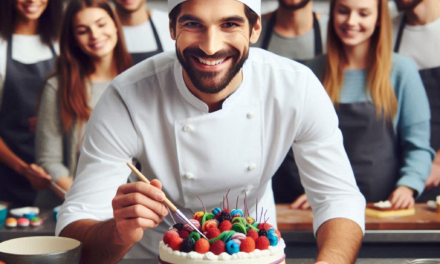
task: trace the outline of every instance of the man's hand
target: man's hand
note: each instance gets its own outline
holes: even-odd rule
[[[414,190],[408,187],[404,186],[400,186],[390,195],[389,200],[393,206],[393,209],[408,209],[414,207],[415,201],[414,196],[413,198],[414,192]]]
[[[131,183],[123,185],[118,188],[117,193],[112,202],[113,212],[117,230],[119,237],[118,244],[126,246],[130,246],[142,239],[144,230],[158,226],[162,222],[164,217],[169,213],[163,202],[165,195],[162,191],[162,186],[161,182],[157,180],[154,180],[149,184],[142,182]]]
[[[33,189],[38,190],[42,190],[48,188],[52,179],[52,178],[41,166],[34,164],[27,164],[20,168],[20,172],[19,173],[25,177],[27,179],[28,179],[31,184]]]
[[[306,194],[303,194],[297,198],[292,204],[290,204],[289,208],[292,209],[298,209],[305,210],[310,209],[310,205],[307,200]]]
[[[428,191],[434,188],[439,186],[440,180],[440,160],[438,160],[436,159],[432,164],[431,172],[428,178],[425,183],[425,190]]]

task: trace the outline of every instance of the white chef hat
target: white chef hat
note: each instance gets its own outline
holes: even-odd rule
[[[235,0],[241,2],[246,5],[254,11],[259,17],[261,13],[261,0]],[[174,7],[183,2],[187,0],[168,0],[168,12],[171,12]],[[207,1],[209,0],[205,0]]]

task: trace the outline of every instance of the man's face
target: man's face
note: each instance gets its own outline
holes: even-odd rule
[[[117,9],[130,13],[137,11],[141,8],[143,8],[146,1],[147,0],[114,0],[114,1],[116,5]]]
[[[297,10],[302,8],[306,6],[311,0],[278,0],[280,6],[286,9],[291,10]]]
[[[404,11],[414,9],[419,3],[423,1],[424,0],[395,0],[395,2],[399,10]]]
[[[226,87],[241,69],[248,56],[249,46],[250,42],[254,43],[258,40],[260,23],[259,20],[250,37],[250,29],[249,22],[246,17],[244,5],[240,2],[233,0],[189,0],[182,3],[181,11],[176,20],[176,30],[171,29],[171,35],[176,41],[176,51],[178,59],[195,88],[204,93],[213,94],[220,92]]]

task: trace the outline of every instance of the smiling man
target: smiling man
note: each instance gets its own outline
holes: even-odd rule
[[[83,263],[113,263],[124,257],[148,258],[157,256],[159,241],[172,223],[162,202],[165,194],[187,217],[202,207],[196,195],[200,196],[207,208],[217,207],[220,199],[230,189],[229,197],[246,196],[251,215],[255,215],[255,202],[267,210],[270,224],[276,225],[276,212],[270,179],[292,147],[301,175],[303,184],[314,213],[314,228],[320,250],[316,260],[320,263],[354,263],[360,244],[364,227],[365,200],[358,189],[342,143],[342,138],[334,108],[324,89],[310,70],[300,64],[260,49],[249,49],[249,44],[257,41],[261,29],[259,0],[169,0],[170,34],[176,42],[176,52],[160,54],[138,64],[116,78],[101,98],[89,121],[75,180],[58,217],[57,234],[78,239],[83,242]],[[142,171],[152,182],[152,186],[140,182],[126,184],[130,171],[125,162],[135,159],[142,163]]]

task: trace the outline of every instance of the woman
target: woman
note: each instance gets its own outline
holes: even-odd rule
[[[429,144],[430,124],[430,114],[428,100],[416,67],[413,62],[392,52],[392,35],[391,21],[388,8],[388,0],[332,0],[331,5],[327,48],[328,54],[312,61],[309,66],[321,80],[336,108],[340,122],[340,128],[344,137],[344,145],[352,165],[359,188],[366,198],[367,202],[376,202],[389,199],[396,210],[414,207],[414,198],[422,193],[425,181],[429,174],[434,153]],[[295,208],[308,206],[304,195],[293,204]]]
[[[0,153],[0,200],[10,202],[12,207],[33,205],[38,189],[43,189],[49,186],[51,178],[41,167],[35,164],[34,148],[36,115],[35,110],[38,99],[39,92],[47,76],[53,69],[56,57],[55,45],[58,35],[58,25],[62,12],[62,2],[57,0],[1,0],[0,5]]]
[[[42,94],[39,109],[36,136],[36,149],[37,161],[52,177],[57,184],[66,191],[70,188],[75,170],[82,138],[84,134],[86,124],[92,111],[98,100],[112,79],[132,65],[130,56],[126,50],[119,21],[107,1],[103,0],[71,0],[67,6],[64,18],[60,40],[60,56],[57,61],[55,75],[47,81]]]

